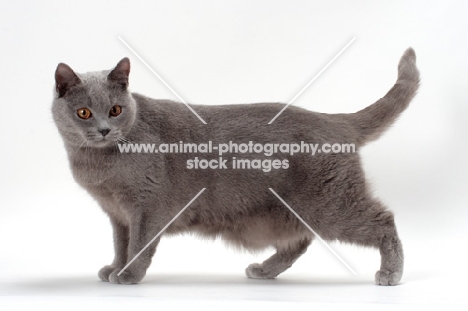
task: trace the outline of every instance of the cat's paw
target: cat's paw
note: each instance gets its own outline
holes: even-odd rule
[[[111,283],[118,284],[125,284],[127,285],[132,284],[136,284],[140,282],[143,279],[144,275],[136,275],[127,270],[123,271],[119,276],[118,274],[120,273],[121,269],[115,269],[109,276],[109,280]]]
[[[101,280],[105,282],[109,282],[109,277],[111,273],[115,270],[121,270],[117,268],[109,265],[107,265],[105,266],[99,270],[98,275],[98,276]]]
[[[247,277],[257,279],[272,279],[276,277],[276,275],[272,275],[272,274],[265,271],[262,264],[255,263],[248,266],[245,271]]]
[[[375,278],[375,282],[377,285],[388,286],[392,286],[398,284],[401,279],[403,273],[399,272],[393,272],[383,269],[385,270],[380,270],[376,272]]]

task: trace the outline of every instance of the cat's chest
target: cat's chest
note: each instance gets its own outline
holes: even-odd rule
[[[154,180],[158,181],[163,170],[161,165],[162,161],[156,157],[148,157],[137,155],[86,153],[70,157],[71,168],[75,179],[82,187],[89,188],[104,188],[113,193],[125,190],[130,190],[136,187],[145,186],[148,180]]]
[[[81,152],[70,156],[70,163],[73,175],[76,181],[81,185],[87,188],[89,187],[98,186],[114,182],[119,179],[120,170],[118,169],[125,166],[124,160],[114,155],[101,154],[89,152]]]

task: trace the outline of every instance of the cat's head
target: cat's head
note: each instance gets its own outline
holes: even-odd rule
[[[130,130],[134,122],[136,113],[136,104],[128,89],[128,81],[130,69],[130,62],[128,58],[123,58],[113,70],[80,74],[75,73],[67,64],[59,63],[55,73],[55,92],[52,110],[54,120],[66,144],[78,147],[82,146],[91,147],[105,147],[114,145],[117,140],[124,137]]]

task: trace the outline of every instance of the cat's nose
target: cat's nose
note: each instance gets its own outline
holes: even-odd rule
[[[102,135],[103,137],[107,135],[110,131],[110,129],[106,128],[104,129],[99,129],[99,131]]]

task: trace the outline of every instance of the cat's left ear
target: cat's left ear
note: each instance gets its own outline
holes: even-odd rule
[[[119,85],[125,90],[128,86],[129,82],[130,64],[130,60],[127,58],[123,58],[117,65],[109,74],[107,78],[109,82],[115,83]]]

